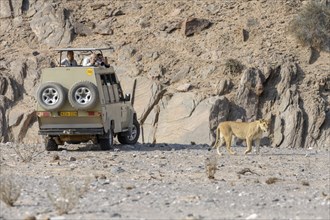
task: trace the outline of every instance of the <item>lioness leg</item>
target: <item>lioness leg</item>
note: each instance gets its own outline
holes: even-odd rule
[[[248,138],[246,140],[247,148],[245,152],[245,154],[246,154],[252,151],[252,139]]]
[[[222,156],[220,155],[222,155],[220,151],[220,147],[222,146],[224,140],[223,136],[220,131],[219,129],[219,135],[218,133],[219,137],[218,135],[219,139],[220,142],[217,147],[217,151],[218,155]]]
[[[232,155],[236,154],[235,153],[235,152],[231,150],[232,135],[231,133],[228,137],[225,137],[226,147],[228,152]]]
[[[260,154],[260,139],[256,139],[255,141],[256,151],[257,154]]]

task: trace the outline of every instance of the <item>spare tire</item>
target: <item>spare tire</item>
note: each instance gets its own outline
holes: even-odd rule
[[[68,95],[68,99],[72,107],[78,110],[87,110],[93,108],[97,102],[98,98],[98,93],[97,88],[92,82],[86,81],[82,81],[73,85],[69,91]]]
[[[37,100],[41,107],[42,107],[46,110],[54,111],[62,107],[65,102],[66,92],[64,88],[59,84],[54,82],[48,82],[43,84],[38,88],[37,93]]]

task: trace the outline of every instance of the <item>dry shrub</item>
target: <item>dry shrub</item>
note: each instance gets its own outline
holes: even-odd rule
[[[330,5],[323,4],[316,1],[312,1],[306,5],[298,15],[290,24],[290,32],[298,39],[301,44],[325,51],[330,52]]]
[[[280,181],[280,179],[276,177],[271,177],[267,179],[266,182],[268,184],[273,184],[279,181]]]
[[[235,59],[230,59],[226,60],[225,66],[226,70],[227,71],[231,74],[241,73],[244,68],[244,67],[241,63],[241,62]]]
[[[59,215],[66,214],[71,210],[78,204],[80,197],[82,197],[87,191],[89,186],[90,180],[91,179],[85,179],[84,183],[83,183],[79,188],[76,180],[64,179],[58,179],[57,182],[58,190],[57,188],[56,193],[53,193],[47,192],[47,195],[53,206],[55,208]]]
[[[21,183],[15,177],[11,176],[3,176],[1,177],[0,178],[0,200],[1,200],[6,204],[9,206],[14,206],[14,204],[18,199],[21,193]]]
[[[27,163],[25,162],[29,162],[34,158],[45,151],[39,144],[21,144],[15,143],[13,147],[15,152],[21,161]]]
[[[215,178],[215,174],[217,169],[217,158],[214,156],[210,158],[207,157],[205,160],[205,162],[206,172],[209,179],[213,179]]]

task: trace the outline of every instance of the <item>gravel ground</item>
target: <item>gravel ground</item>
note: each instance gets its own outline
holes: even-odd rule
[[[246,156],[243,155],[245,148],[241,147],[234,148],[238,155],[231,156],[222,148],[223,156],[218,157],[214,150],[208,152],[208,146],[196,145],[140,145],[130,146],[116,145],[113,151],[101,151],[94,145],[69,145],[57,152],[45,152],[40,145],[15,146],[19,149],[16,153],[14,144],[0,144],[1,184],[13,182],[14,186],[21,186],[21,195],[11,208],[0,200],[0,219],[22,219],[33,216],[39,219],[228,219],[330,219],[330,155],[328,150],[302,149],[284,149],[261,147],[261,156],[254,153]],[[211,165],[215,163],[216,171],[214,179],[208,178],[206,167]]]

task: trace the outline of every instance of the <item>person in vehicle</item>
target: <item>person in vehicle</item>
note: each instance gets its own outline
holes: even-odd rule
[[[83,66],[103,66],[108,68],[109,67],[111,66],[108,63],[108,61],[106,57],[105,59],[101,53],[95,54],[96,53],[92,53],[88,59],[88,57],[84,59],[83,64]]]
[[[99,66],[103,66],[107,68],[111,66],[108,64],[108,62],[107,57],[103,57],[103,54],[99,53],[98,55],[97,53],[96,64]]]
[[[96,55],[97,54],[93,53],[88,57],[85,57],[83,61],[83,64],[81,65],[86,66],[94,66],[96,59]]]
[[[75,59],[74,58],[74,52],[72,51],[67,51],[67,57],[61,61],[61,66],[65,66],[68,67],[73,66],[77,66],[77,63]]]

